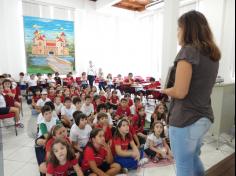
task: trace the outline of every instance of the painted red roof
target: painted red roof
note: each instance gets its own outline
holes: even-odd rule
[[[52,47],[56,46],[56,43],[48,42],[47,41],[46,46],[54,46]]]
[[[58,41],[63,42],[62,38],[59,38]]]
[[[62,31],[61,36],[65,36],[65,33],[63,32]]]
[[[39,40],[43,40],[45,39],[41,36],[37,39]]]

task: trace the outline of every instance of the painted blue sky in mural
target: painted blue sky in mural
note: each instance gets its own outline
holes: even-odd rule
[[[26,43],[30,43],[34,37],[34,33],[37,29],[42,35],[45,35],[48,40],[55,40],[58,35],[62,32],[64,32],[69,43],[74,43],[73,38],[74,40],[74,22],[70,21],[57,20],[51,19],[40,18],[36,17],[24,16],[24,27],[25,39]]]

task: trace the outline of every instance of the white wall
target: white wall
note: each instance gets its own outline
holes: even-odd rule
[[[25,56],[24,43],[23,36],[24,38],[23,31],[22,6],[21,1],[22,0],[1,0],[0,3],[0,25],[1,23],[0,32],[1,35],[0,50],[1,55],[0,60],[0,73],[9,73],[13,75],[14,76],[18,75],[18,73],[22,71],[26,71],[25,67],[26,63]]]
[[[233,79],[232,75],[234,71],[235,45],[235,0],[201,0],[199,6],[199,11],[201,11],[206,17],[207,18],[213,32],[215,39],[216,42],[220,48],[220,49],[222,53],[222,58],[220,62],[219,75],[223,77],[226,83],[232,82],[233,81],[234,83],[234,77]]]

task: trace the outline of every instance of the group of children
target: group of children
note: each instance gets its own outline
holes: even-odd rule
[[[161,103],[157,106],[151,117],[151,123],[150,128],[145,129],[146,116],[145,107],[139,97],[131,98],[130,94],[123,95],[118,89],[112,89],[108,87],[104,90],[97,91],[96,86],[91,87],[82,85],[78,86],[71,85],[62,85],[57,82],[47,86],[36,84],[33,90],[32,105],[33,114],[37,114],[38,135],[37,136],[35,149],[40,172],[47,175],[71,175],[110,176],[124,172],[126,173],[130,170],[135,169],[147,162],[147,156],[152,162],[157,162],[161,159],[166,159],[173,160],[172,155],[166,139],[168,122],[167,120],[165,102]],[[0,85],[0,101],[2,94]]]

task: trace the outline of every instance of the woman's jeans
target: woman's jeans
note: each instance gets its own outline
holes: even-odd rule
[[[206,134],[210,127],[212,123],[209,119],[204,117],[204,118],[199,119],[198,121],[191,125],[183,128],[181,128],[170,126],[169,131],[170,141],[171,145],[171,149],[173,153],[176,164],[177,176],[204,176],[205,174],[204,168],[200,158],[200,150],[202,143],[204,135]]]

